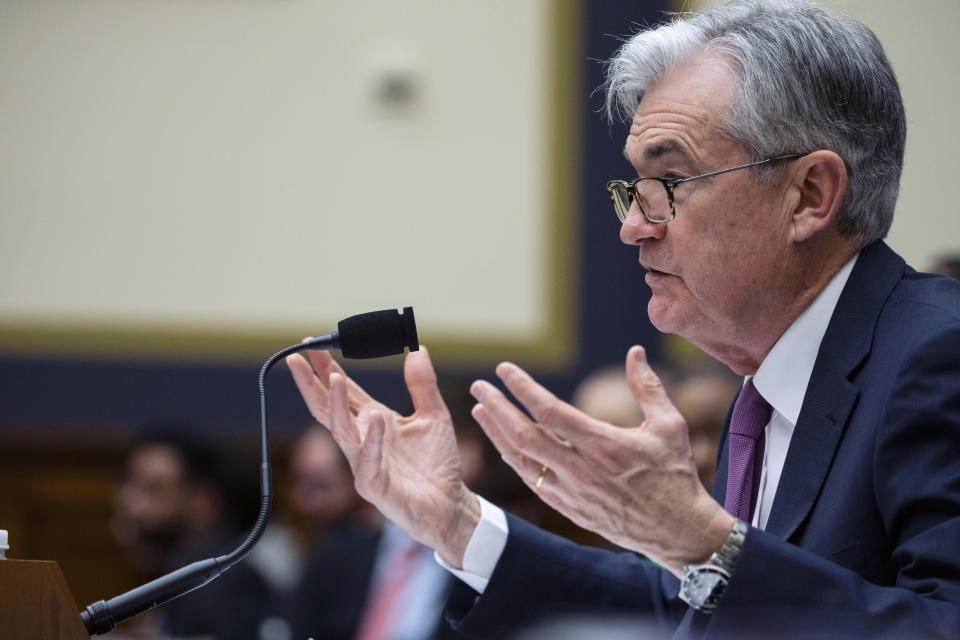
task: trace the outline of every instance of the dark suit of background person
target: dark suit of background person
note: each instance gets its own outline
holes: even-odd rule
[[[359,525],[346,525],[328,534],[314,550],[295,598],[293,620],[294,638],[312,637],[316,640],[352,640],[360,627],[370,592],[382,531]],[[445,623],[438,607],[436,614],[436,626],[429,640],[458,640],[466,637]],[[431,550],[423,549],[427,561],[433,562]]]
[[[460,583],[448,605],[448,616],[465,631],[492,638],[545,614],[576,610],[646,611],[668,624],[684,619],[677,636],[703,628],[706,637],[737,637],[752,631],[764,637],[809,633],[907,638],[956,637],[960,627],[960,284],[949,279],[915,272],[881,241],[864,248],[844,289],[821,345],[765,532],[751,527],[720,605],[711,617],[693,613],[677,598],[678,580],[633,554],[612,554],[582,547],[545,533],[510,515],[508,544],[482,597]],[[724,435],[714,496],[722,504],[726,488],[727,456]]]

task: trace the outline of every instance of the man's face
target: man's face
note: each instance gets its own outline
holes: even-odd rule
[[[325,522],[334,522],[346,516],[358,506],[359,500],[354,488],[352,477],[343,458],[331,436],[323,431],[323,427],[315,426],[308,430],[299,440],[293,453],[292,462],[293,488],[292,495],[294,504],[302,512]]]
[[[786,192],[781,180],[773,184],[757,184],[748,169],[678,185],[675,190],[676,218],[665,225],[647,223],[635,202],[621,230],[622,242],[639,247],[639,261],[648,271],[645,279],[653,293],[647,310],[652,323],[661,331],[680,334],[719,358],[729,345],[736,345],[751,329],[751,322],[771,304],[786,263],[781,258],[788,245],[789,219]],[[720,134],[719,118],[735,94],[735,78],[717,56],[701,55],[685,63],[650,87],[639,105],[626,142],[625,154],[640,177],[686,178],[750,162],[740,145]]]
[[[150,444],[140,448],[131,457],[127,465],[126,476],[116,496],[113,523],[114,532],[122,545],[129,547],[137,547],[141,545],[155,545],[159,547],[169,547],[175,543],[182,531],[184,524],[184,511],[187,498],[181,459],[175,450],[165,444]]]

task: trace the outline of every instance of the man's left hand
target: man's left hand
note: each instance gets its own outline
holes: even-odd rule
[[[601,535],[621,547],[642,553],[679,576],[684,565],[703,561],[722,546],[735,521],[705,490],[698,478],[691,451],[686,422],[668,398],[660,380],[647,363],[644,348],[635,345],[627,355],[626,368],[628,383],[646,419],[638,427],[626,429],[595,420],[554,396],[515,364],[503,363],[495,371],[510,392],[529,411],[532,421],[489,382],[475,381],[470,390],[479,403],[472,412],[503,457],[544,501],[577,524]],[[548,468],[539,486],[535,486],[544,467]]]

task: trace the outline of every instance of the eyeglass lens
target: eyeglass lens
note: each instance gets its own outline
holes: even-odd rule
[[[633,197],[634,190],[638,197],[638,203],[642,212],[650,222],[664,222],[672,219],[667,187],[656,179],[640,179],[632,190],[624,183],[612,184],[611,193],[616,213],[621,222],[625,222],[628,216]]]

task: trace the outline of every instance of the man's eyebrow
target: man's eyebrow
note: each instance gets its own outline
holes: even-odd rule
[[[645,161],[651,161],[662,157],[669,154],[675,154],[687,156],[688,154],[686,149],[680,142],[669,140],[654,144],[644,149],[643,154]],[[631,160],[627,145],[625,145],[622,151],[625,158],[629,161]]]
[[[647,160],[653,160],[669,154],[673,154],[688,155],[685,147],[677,141],[670,140],[655,144],[644,149],[644,158]]]

